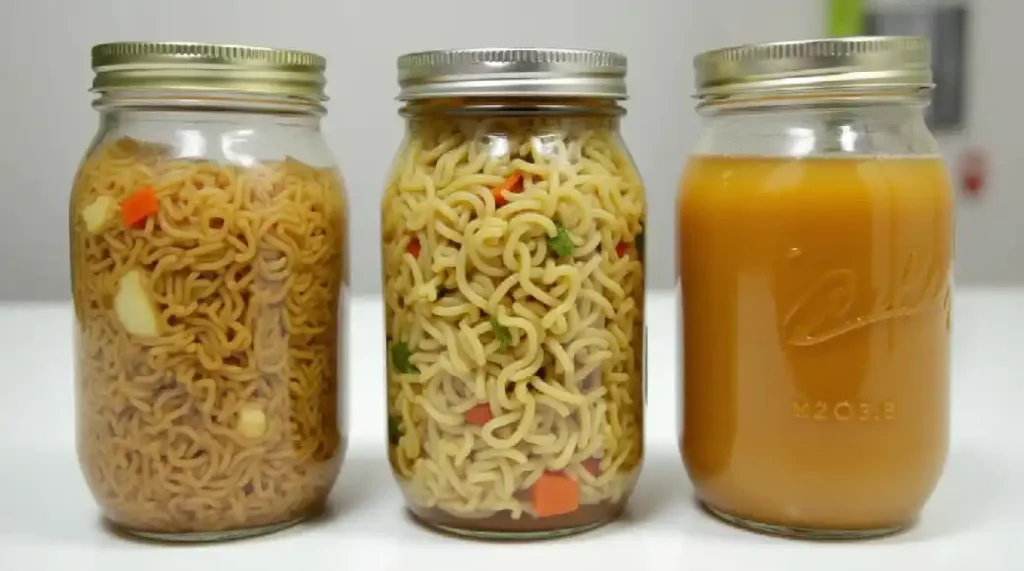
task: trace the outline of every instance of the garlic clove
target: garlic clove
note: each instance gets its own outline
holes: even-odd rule
[[[261,437],[266,433],[267,425],[266,415],[261,409],[253,405],[246,405],[239,411],[237,428],[240,433],[247,438],[257,438]]]
[[[121,277],[113,302],[114,310],[120,322],[129,333],[142,337],[155,337],[159,335],[159,327],[155,310],[143,285],[141,272],[137,270],[130,270]]]
[[[94,233],[103,227],[115,211],[116,202],[111,196],[99,196],[81,211],[81,216],[88,232]]]

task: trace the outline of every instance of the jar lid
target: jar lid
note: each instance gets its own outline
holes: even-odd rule
[[[627,98],[625,79],[627,68],[627,58],[620,54],[603,51],[572,49],[512,48],[479,48],[421,52],[402,55],[397,61],[400,92],[398,99],[404,101],[443,97],[490,97],[511,96],[520,97],[541,96],[601,98],[622,100]]]
[[[927,38],[919,37],[878,36],[874,37],[852,37],[745,45],[704,52],[694,58],[697,97],[710,97],[736,95],[763,95],[775,92],[789,93],[814,91],[892,89],[929,89],[933,87],[930,44]]]
[[[316,102],[325,101],[325,58],[306,52],[258,47],[177,42],[123,42],[96,45],[92,49],[92,67],[95,73],[92,91],[102,93],[120,90],[185,90],[215,92],[233,92],[298,98]]]

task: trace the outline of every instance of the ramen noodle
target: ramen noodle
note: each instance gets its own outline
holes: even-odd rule
[[[344,273],[345,213],[339,178],[334,170],[314,168],[293,159],[246,166],[172,157],[167,147],[126,138],[99,145],[84,162],[76,179],[71,205],[72,282],[75,312],[79,458],[89,486],[109,519],[131,531],[161,535],[205,533],[272,526],[300,518],[320,508],[336,477],[345,446],[338,420],[340,290]]]
[[[387,340],[390,460],[414,513],[424,520],[457,531],[542,531],[593,525],[617,515],[633,485],[642,455],[643,355],[643,255],[644,189],[611,119],[496,118],[459,121],[413,120],[384,196],[382,225]]]

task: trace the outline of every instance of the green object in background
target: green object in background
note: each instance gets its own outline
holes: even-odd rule
[[[832,37],[855,36],[863,34],[863,8],[861,0],[830,0],[828,34]]]

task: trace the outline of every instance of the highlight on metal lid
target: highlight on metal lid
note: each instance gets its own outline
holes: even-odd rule
[[[314,53],[263,47],[177,42],[121,42],[95,45],[92,49],[92,67],[95,73],[92,91],[103,93],[120,90],[184,90],[218,92],[232,92],[290,97],[319,102],[327,99],[324,93],[326,60]]]
[[[625,80],[628,59],[623,55],[611,52],[578,49],[508,48],[478,48],[430,51],[406,54],[399,57],[397,62],[400,91],[398,99],[404,101],[443,97],[460,97],[541,96],[602,98],[623,100],[627,98]]]
[[[695,81],[698,96],[761,95],[772,92],[795,92],[841,90],[929,89],[933,87],[930,41],[926,38],[907,36],[864,36],[744,45],[704,52],[694,58]]]

